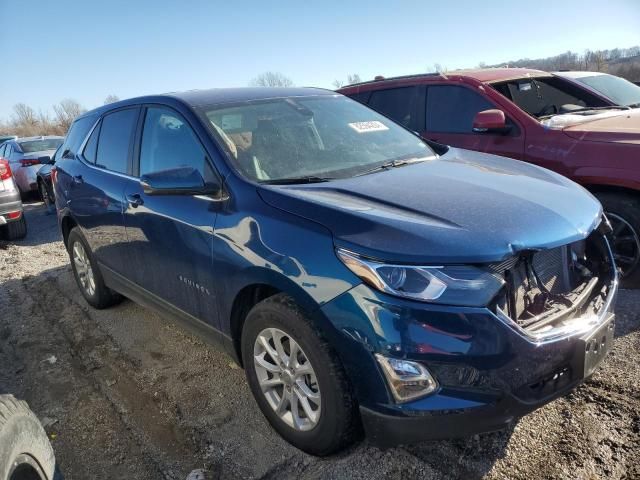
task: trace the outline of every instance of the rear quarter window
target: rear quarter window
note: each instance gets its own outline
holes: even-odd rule
[[[97,116],[94,115],[83,117],[77,120],[71,125],[62,147],[62,158],[74,158],[83,142],[97,118]]]

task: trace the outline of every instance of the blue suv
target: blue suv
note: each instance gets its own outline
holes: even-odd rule
[[[299,449],[321,456],[336,451],[364,434],[382,446],[501,429],[512,421],[574,388],[592,373],[612,344],[617,274],[607,239],[608,223],[596,198],[558,174],[521,162],[426,142],[387,118],[342,95],[319,89],[257,89],[204,90],[126,100],[91,111],[74,121],[53,173],[58,218],[77,283],[88,304],[103,309],[126,297],[154,309],[225,349],[243,367],[258,405],[275,430]]]

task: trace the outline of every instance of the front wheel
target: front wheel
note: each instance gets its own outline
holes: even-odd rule
[[[595,194],[603,206],[604,211],[611,224],[613,230],[609,237],[610,242],[616,263],[619,269],[621,278],[621,285],[625,288],[640,288],[640,200],[631,194],[607,193]]]
[[[359,418],[349,383],[335,352],[291,298],[283,294],[278,294],[257,304],[248,314],[242,334],[242,351],[244,367],[251,390],[262,412],[276,431],[291,444],[308,453],[321,456],[330,454],[353,442],[359,431]]]

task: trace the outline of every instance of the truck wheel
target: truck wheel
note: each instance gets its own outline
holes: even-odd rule
[[[45,431],[35,415],[28,407],[26,402],[17,400],[11,395],[0,395],[0,479],[15,480],[53,480],[55,469],[55,457]]]
[[[100,309],[107,308],[118,303],[122,300],[121,296],[107,287],[105,284],[97,263],[91,250],[78,227],[74,227],[69,234],[67,242],[67,246],[73,272],[76,282],[82,294],[87,302],[95,308]]]
[[[272,426],[283,438],[296,447],[308,453],[321,456],[330,454],[353,442],[359,432],[359,416],[349,383],[341,364],[332,348],[291,298],[282,293],[259,302],[249,313],[242,332],[242,356],[248,383],[261,410]]]
[[[6,236],[8,240],[17,240],[22,239],[26,236],[27,232],[27,225],[25,216],[23,212],[18,220],[11,221],[7,223],[6,228]]]
[[[640,200],[633,195],[612,193],[597,193],[596,195],[604,207],[604,211],[614,230],[610,236],[610,241],[615,260],[621,274],[621,286],[625,288],[640,288]]]

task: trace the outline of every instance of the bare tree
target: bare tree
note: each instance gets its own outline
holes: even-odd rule
[[[104,105],[111,104],[109,103],[114,103],[120,100],[120,99],[117,95],[111,94],[110,94],[105,98],[104,103]]]
[[[333,81],[332,84],[335,89],[339,89],[345,85],[346,84],[342,81],[337,79]]]
[[[37,120],[36,113],[33,108],[23,103],[19,103],[13,106],[14,113],[13,120],[14,124],[21,125],[27,127],[33,127],[37,126]]]
[[[65,132],[67,131],[73,120],[86,110],[76,101],[72,99],[65,99],[58,104],[53,106],[58,126]]]
[[[347,78],[347,84],[350,85],[358,83],[361,83],[361,77],[359,76],[360,75],[356,73],[354,74],[349,74]]]
[[[279,72],[268,71],[263,73],[252,79],[249,85],[251,86],[274,87],[289,87],[293,86],[293,81],[289,78]]]

